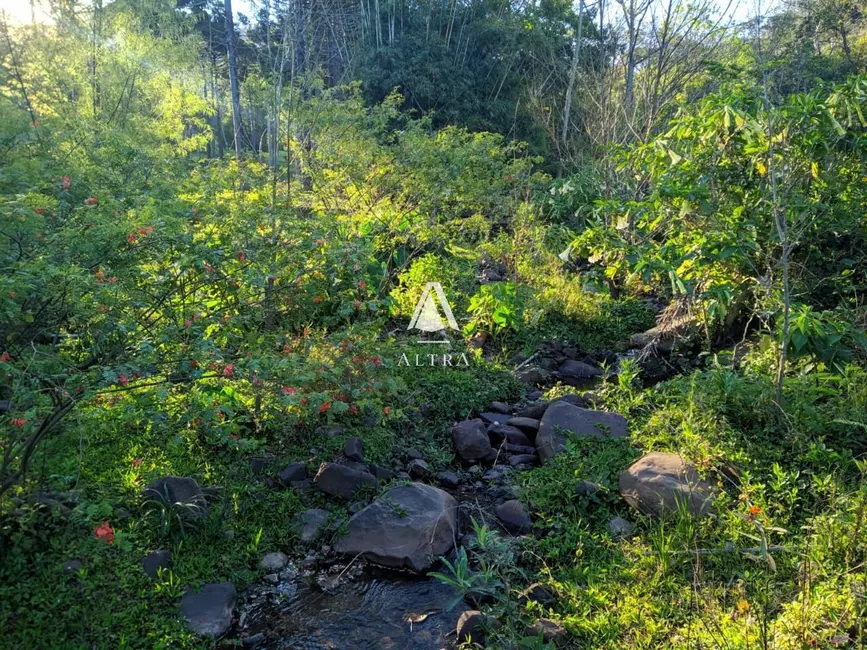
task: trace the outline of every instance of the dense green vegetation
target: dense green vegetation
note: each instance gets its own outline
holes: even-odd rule
[[[323,506],[338,520],[350,507],[315,490],[278,486],[272,478],[293,461],[314,468],[340,455],[348,438],[362,437],[367,461],[387,466],[417,448],[434,471],[459,468],[448,429],[499,401],[515,404],[539,387],[548,399],[583,390],[560,384],[543,362],[549,350],[567,348],[611,373],[591,387],[594,406],[629,418],[630,439],[570,439],[565,451],[539,468],[512,474],[508,481],[533,514],[534,533],[517,537],[483,527],[439,572],[462,595],[487,594],[481,609],[497,618],[478,648],[549,647],[527,630],[541,616],[563,624],[568,648],[857,648],[867,643],[867,476],[867,29],[855,3],[809,0],[734,27],[713,3],[454,2],[333,4],[267,0],[227,29],[231,2],[61,1],[45,6],[52,20],[22,25],[4,16],[0,40],[0,647],[7,648],[201,648],[242,644],[236,634],[218,643],[194,635],[177,613],[185,589],[228,580],[240,589],[261,582],[263,553],[307,554],[294,521],[302,510]],[[719,488],[713,516],[656,518],[633,512],[618,494],[618,474],[647,451],[678,452]],[[441,283],[459,324],[449,350],[468,359],[466,366],[418,368],[399,361],[429,352],[406,327],[428,282]],[[206,517],[159,506],[142,495],[145,486],[166,475],[192,477],[210,490]],[[674,346],[618,359],[632,337],[657,325]],[[172,549],[172,567],[152,582],[140,559],[156,548]],[[557,596],[550,607],[519,599],[519,591],[537,581]],[[633,534],[620,537],[607,526],[615,515],[635,522]],[[593,493],[576,491],[583,480],[599,484]]]

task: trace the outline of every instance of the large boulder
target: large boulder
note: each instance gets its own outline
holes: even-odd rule
[[[305,511],[300,514],[298,520],[302,542],[309,543],[313,541],[317,538],[330,517],[329,511],[322,509],[313,508]]]
[[[522,534],[530,532],[532,528],[532,524],[530,516],[526,509],[520,501],[513,499],[505,502],[499,505],[495,508],[495,513],[500,522],[507,531],[516,534]]]
[[[231,627],[237,595],[235,588],[230,582],[204,585],[200,592],[188,591],[181,599],[180,609],[190,628],[197,634],[217,638],[223,636]]]
[[[632,506],[643,513],[658,516],[677,511],[681,503],[696,517],[710,514],[716,490],[712,484],[700,478],[694,466],[685,462],[678,454],[654,452],[642,457],[620,474],[619,485],[621,496]]]
[[[159,503],[168,508],[182,508],[190,517],[205,517],[208,511],[207,504],[203,491],[197,482],[193,478],[173,476],[166,476],[152,483],[145,489],[144,494],[145,499]]]
[[[351,500],[359,489],[365,486],[376,486],[377,482],[375,477],[368,472],[344,465],[333,463],[322,463],[314,479],[314,485],[321,491],[332,496],[338,496],[346,500]]]
[[[541,421],[535,442],[540,458],[543,462],[553,457],[565,447],[565,438],[561,431],[568,432],[580,437],[588,436],[599,437],[626,437],[628,433],[628,421],[617,413],[590,410],[575,406],[565,401],[555,401],[547,409]]]
[[[486,462],[492,460],[496,454],[491,445],[484,423],[480,418],[457,423],[452,428],[451,434],[453,443],[458,456],[464,461],[473,462],[481,461]]]
[[[446,554],[453,546],[457,528],[457,502],[450,494],[436,487],[418,483],[394,487],[350,519],[348,525],[348,534],[337,542],[335,549],[340,553],[353,556],[361,555],[371,562],[392,568],[407,568],[417,572],[428,571],[439,556]]]
[[[572,360],[567,360],[560,366],[559,371],[560,377],[563,382],[569,385],[580,386],[585,384],[604,374],[602,370],[583,362]]]

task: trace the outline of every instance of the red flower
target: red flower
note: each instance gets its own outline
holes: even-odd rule
[[[316,296],[314,299],[314,303],[319,303],[322,301],[322,297],[320,296]]]
[[[37,208],[33,211],[38,215],[42,215],[45,213],[45,209],[43,208]]]
[[[138,231],[142,236],[146,236],[151,234],[154,230],[153,226],[150,226],[143,228]]]
[[[390,408],[389,406],[385,406],[383,409],[383,412],[385,416],[388,416],[390,413]]]
[[[289,386],[283,386],[282,389],[283,393],[287,395],[293,395],[297,394],[297,389],[293,387]]]
[[[184,325],[186,328],[190,328],[192,326],[192,322],[188,319],[185,319],[184,321]]]
[[[327,401],[320,406],[319,411],[320,413],[324,413],[328,411],[329,410],[331,406],[331,402]]]
[[[354,405],[350,405],[350,410],[352,414],[352,415],[357,416],[359,411],[357,406],[353,404]]]
[[[96,205],[98,203],[98,199],[95,197],[90,197],[86,199],[85,198],[84,204],[90,206]]]
[[[128,243],[132,244],[136,242],[137,238],[136,234],[131,232],[128,236]]]
[[[20,428],[24,426],[25,425],[27,421],[25,419],[21,418],[11,419],[10,424],[11,424],[16,427]]]
[[[238,440],[238,436],[235,434],[230,434],[230,438],[233,440]]]
[[[95,529],[95,535],[98,539],[102,539],[107,543],[112,543],[114,540],[114,532],[110,525],[108,521],[106,521],[101,525]]]
[[[9,353],[7,352],[3,352],[0,356],[0,362],[8,363],[9,362],[11,358]]]
[[[382,362],[381,358],[377,356],[371,358],[371,360],[376,366],[380,366]]]
[[[231,376],[234,372],[234,368],[233,364],[227,364],[223,371],[223,375],[227,377]]]
[[[237,259],[242,262],[246,260],[246,256],[244,252],[239,251],[236,254]]]
[[[63,190],[67,192],[70,188],[71,182],[71,178],[68,176],[63,176],[62,179]]]
[[[141,466],[143,461],[137,458],[132,460],[132,463],[133,467],[137,468]]]
[[[360,280],[358,284],[361,289],[364,290],[367,288],[367,285],[365,281],[364,280]]]
[[[119,383],[123,386],[124,386],[128,385],[129,381],[128,377],[125,375],[120,375],[118,378]]]

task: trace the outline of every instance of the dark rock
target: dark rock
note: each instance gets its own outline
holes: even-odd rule
[[[480,414],[481,419],[486,423],[491,424],[505,424],[510,417],[508,414],[506,414],[495,412],[484,412]]]
[[[550,590],[544,586],[538,583],[534,583],[519,593],[518,602],[523,605],[529,602],[534,602],[544,607],[548,608],[553,607],[556,603],[556,598]]]
[[[556,645],[562,645],[567,639],[567,633],[563,626],[552,620],[543,618],[538,621],[532,626],[528,630],[529,635],[535,637],[541,636],[544,641]]]
[[[540,421],[536,419],[524,417],[513,417],[508,420],[507,424],[522,431],[526,435],[534,438],[540,426]]]
[[[84,569],[84,563],[77,559],[73,559],[63,563],[63,571],[66,573],[75,573],[83,569]]]
[[[531,401],[535,401],[541,398],[544,394],[544,392],[540,390],[535,390],[530,392],[526,396],[527,400]]]
[[[404,452],[408,460],[422,459],[422,461],[424,457],[421,452],[414,448],[409,448]]]
[[[153,581],[158,579],[160,570],[168,570],[171,565],[171,555],[169,550],[160,549],[151,552],[141,560],[144,571]]]
[[[343,466],[348,467],[360,472],[367,473],[371,473],[370,470],[369,464],[362,462],[347,459],[343,459],[339,464]]]
[[[634,524],[622,517],[618,516],[610,520],[607,525],[607,528],[615,539],[620,539],[628,537],[634,529]]]
[[[251,469],[252,473],[257,475],[263,473],[267,470],[270,460],[270,459],[262,457],[253,457],[250,461],[251,465]]]
[[[362,510],[369,504],[365,501],[358,501],[351,504],[348,508],[349,514],[353,515]]]
[[[411,478],[408,473],[404,471],[401,471],[397,473],[396,478],[403,481],[409,481],[412,479]]]
[[[407,466],[407,472],[412,479],[423,479],[431,474],[431,468],[423,459],[412,459]]]
[[[203,586],[200,592],[187,591],[181,599],[180,609],[190,628],[197,634],[217,638],[222,637],[231,627],[233,616],[233,611],[237,598],[235,587],[230,583],[226,582],[215,584],[207,584]]]
[[[297,463],[292,463],[282,470],[279,477],[281,481],[285,486],[289,487],[292,483],[306,479],[308,475],[306,466],[304,463],[296,462]]]
[[[265,555],[261,561],[260,566],[267,571],[272,572],[278,571],[288,564],[289,560],[288,556],[282,552],[273,552]]]
[[[562,401],[557,401],[550,406],[543,417],[536,439],[536,445],[540,457],[543,462],[553,457],[565,447],[565,437],[560,431],[570,432],[579,437],[587,436],[600,437],[626,437],[628,433],[628,423],[620,414],[584,409]]]
[[[575,487],[575,495],[579,497],[593,497],[601,495],[604,492],[604,488],[595,482],[585,480],[581,480]]]
[[[310,478],[306,478],[301,480],[295,481],[291,481],[289,485],[290,488],[300,491],[304,491],[310,489],[312,482]]]
[[[493,424],[488,427],[488,433],[491,444],[497,446],[505,441],[511,444],[515,444],[527,446],[533,445],[528,436],[519,429],[513,426],[501,424]]]
[[[396,473],[388,468],[378,465],[372,464],[368,466],[370,472],[379,482],[386,482],[392,480],[396,477]]]
[[[532,528],[532,523],[529,514],[520,501],[514,499],[505,502],[495,508],[495,513],[497,517],[506,530],[515,534],[529,533]]]
[[[473,462],[481,461],[488,462],[496,457],[483,423],[481,419],[475,419],[457,423],[452,428],[451,432],[452,440],[458,455],[462,460]]]
[[[420,483],[413,483],[392,488],[379,499],[351,518],[348,524],[348,534],[337,541],[336,550],[343,555],[356,556],[360,554],[367,560],[387,567],[406,568],[419,572],[427,571],[440,555],[444,555],[452,548],[457,530],[457,503],[453,497],[441,489]]]
[[[13,410],[13,404],[11,400],[0,400],[0,414],[9,412]]]
[[[342,436],[345,432],[345,428],[339,425],[322,425],[315,430],[315,434],[320,436],[332,438]]]
[[[586,399],[580,395],[572,393],[568,393],[552,401],[566,402],[575,406],[586,407],[587,403]]]
[[[472,478],[476,478],[480,476],[485,471],[479,466],[476,465],[469,468],[468,473]]]
[[[149,485],[144,492],[144,498],[159,502],[169,508],[182,507],[190,517],[203,517],[207,515],[208,509],[204,493],[196,481],[189,477],[168,476],[157,480]]]
[[[512,467],[532,466],[537,465],[538,459],[535,455],[527,454],[520,455],[515,455],[510,458],[509,462]]]
[[[694,516],[708,515],[712,510],[712,500],[716,493],[715,487],[701,478],[693,465],[687,463],[677,454],[654,452],[642,457],[621,474],[619,480],[620,493],[629,504],[641,512],[657,516],[678,511],[679,504],[684,503]]]
[[[460,482],[459,476],[455,472],[451,471],[444,471],[437,474],[437,478],[441,485],[448,487],[454,488],[459,486]]]
[[[242,639],[242,646],[249,648],[253,648],[264,642],[266,638],[265,634],[261,632]]]
[[[498,401],[493,401],[489,407],[489,411],[496,413],[507,414],[511,412],[509,405]]]
[[[352,499],[358,490],[365,486],[375,487],[377,482],[374,476],[365,471],[360,471],[351,467],[334,463],[322,463],[314,479],[314,486],[321,491],[332,496],[338,496],[348,501]]]
[[[538,385],[546,383],[550,380],[550,373],[542,369],[530,368],[528,369],[524,369],[516,372],[515,375],[518,380],[529,385]]]
[[[483,641],[485,636],[485,629],[487,625],[487,617],[477,610],[469,610],[462,613],[459,618],[456,627],[456,632],[458,643],[466,643],[468,642],[479,643]]]
[[[319,535],[323,527],[327,522],[330,516],[329,511],[321,509],[310,509],[301,513],[299,517],[300,531],[301,540],[305,543],[309,543],[315,540]]]
[[[364,453],[364,445],[362,439],[358,437],[354,437],[345,441],[344,446],[344,453],[345,457],[352,461],[361,462],[363,461]]]
[[[520,417],[539,420],[542,418],[550,403],[547,401],[538,402],[538,403],[517,412],[516,417]]]
[[[559,367],[559,373],[562,381],[568,385],[581,386],[604,374],[603,371],[588,364],[579,361],[571,360],[567,360]]]
[[[507,443],[504,446],[505,451],[511,454],[521,455],[528,454],[536,454],[536,448],[531,445],[515,445]]]

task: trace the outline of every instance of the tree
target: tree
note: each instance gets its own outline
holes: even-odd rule
[[[240,94],[237,70],[235,34],[231,0],[225,0],[225,12],[226,42],[228,61],[228,67],[231,91],[234,143],[236,159],[240,161],[242,136],[242,128]]]

